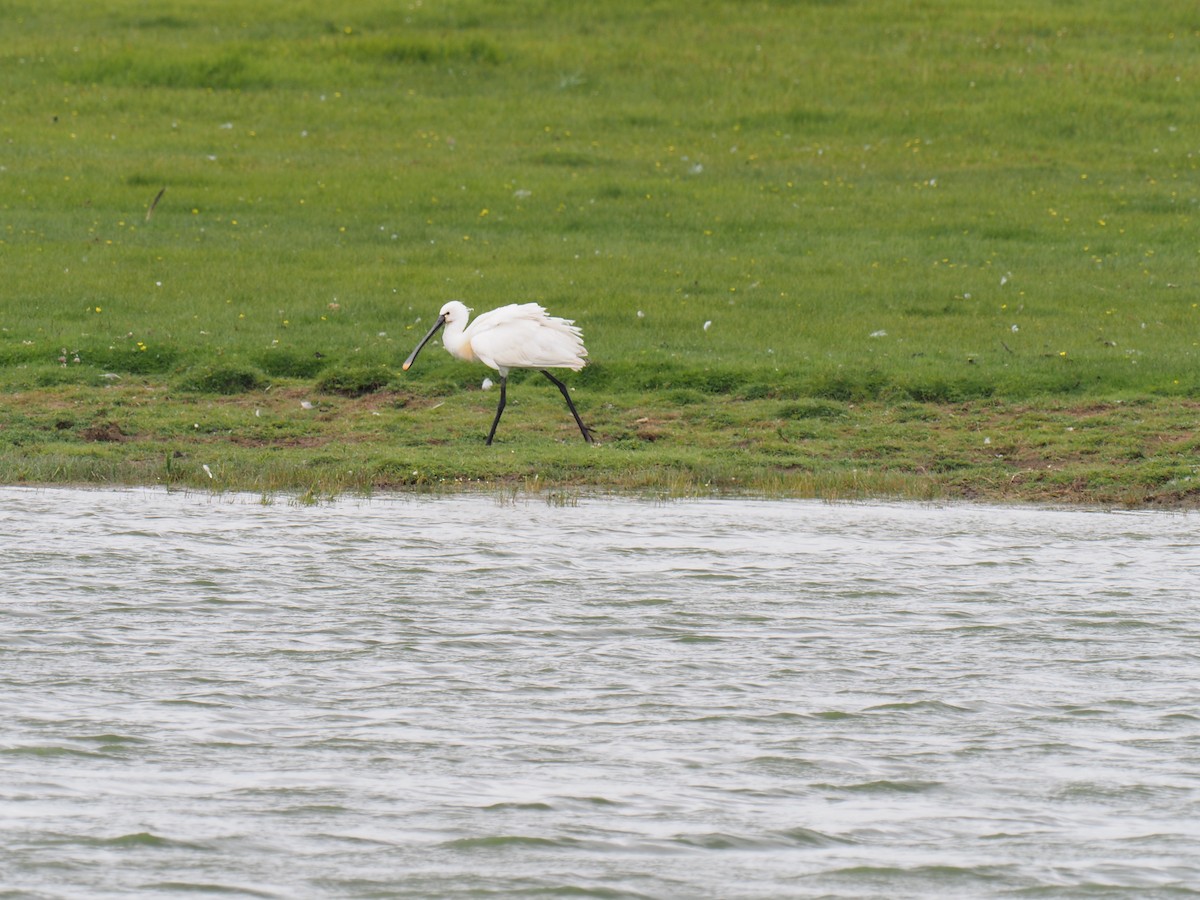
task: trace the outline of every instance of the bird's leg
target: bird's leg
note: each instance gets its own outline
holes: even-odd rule
[[[566,401],[569,408],[582,434],[585,441],[589,443],[594,443],[594,440],[589,429],[583,423],[570,397],[566,386],[559,380],[552,375],[545,369],[540,369],[541,373],[557,386]]]
[[[500,397],[494,420],[487,438],[486,444],[491,446],[497,427],[506,404],[506,390],[507,376],[501,376],[500,385]]]

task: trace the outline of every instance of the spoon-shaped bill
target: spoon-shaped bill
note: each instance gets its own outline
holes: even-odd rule
[[[437,332],[445,323],[445,317],[439,316],[432,327],[404,362],[402,366],[402,370],[407,371],[425,345]]]

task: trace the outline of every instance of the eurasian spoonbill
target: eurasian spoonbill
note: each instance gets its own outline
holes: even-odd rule
[[[461,301],[453,300],[443,305],[434,324],[403,364],[402,369],[407,371],[427,342],[445,325],[443,342],[447,351],[457,358],[469,362],[481,362],[497,371],[500,377],[500,395],[498,407],[486,443],[491,445],[506,402],[506,384],[509,371],[518,368],[537,369],[560,390],[585,440],[594,442],[590,430],[583,424],[564,384],[548,372],[547,368],[567,368],[577,371],[584,367],[587,354],[580,329],[573,321],[551,316],[537,303],[510,304],[482,314],[467,324],[470,311]]]

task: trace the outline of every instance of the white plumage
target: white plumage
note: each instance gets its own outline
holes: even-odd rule
[[[570,320],[551,316],[537,303],[512,304],[481,314],[468,324],[470,310],[461,301],[448,301],[441,309],[433,326],[402,365],[406,372],[420,351],[439,329],[444,328],[443,343],[448,352],[457,358],[469,362],[478,361],[496,370],[500,376],[500,400],[487,442],[491,444],[506,401],[506,382],[509,371],[518,368],[537,369],[559,388],[585,440],[592,443],[591,431],[584,426],[564,384],[548,372],[547,368],[567,368],[577,372],[585,366],[587,354],[580,328]]]
[[[460,301],[451,301],[444,305],[440,313],[445,322],[444,345],[451,354],[465,361],[478,361],[498,371],[503,378],[513,368],[567,368],[577,371],[584,367],[587,352],[583,344],[581,331],[572,321],[548,315],[545,309],[536,303],[512,304],[482,314],[467,324],[470,310]]]

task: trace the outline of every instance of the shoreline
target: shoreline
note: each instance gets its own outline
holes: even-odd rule
[[[1019,401],[989,400],[956,404],[755,400],[715,394],[679,407],[656,395],[577,393],[599,438],[595,446],[582,443],[550,390],[523,390],[493,447],[483,445],[492,396],[473,388],[431,396],[411,390],[381,390],[354,397],[320,394],[304,381],[229,396],[176,392],[166,383],[149,380],[120,386],[66,385],[8,393],[0,405],[0,484],[18,485],[160,486],[320,498],[395,490],[448,493],[477,490],[564,496],[595,491],[668,498],[730,495],[782,499],[962,502],[1185,510],[1200,507],[1200,465],[1196,427],[1200,404],[1173,398],[1045,398]]]

